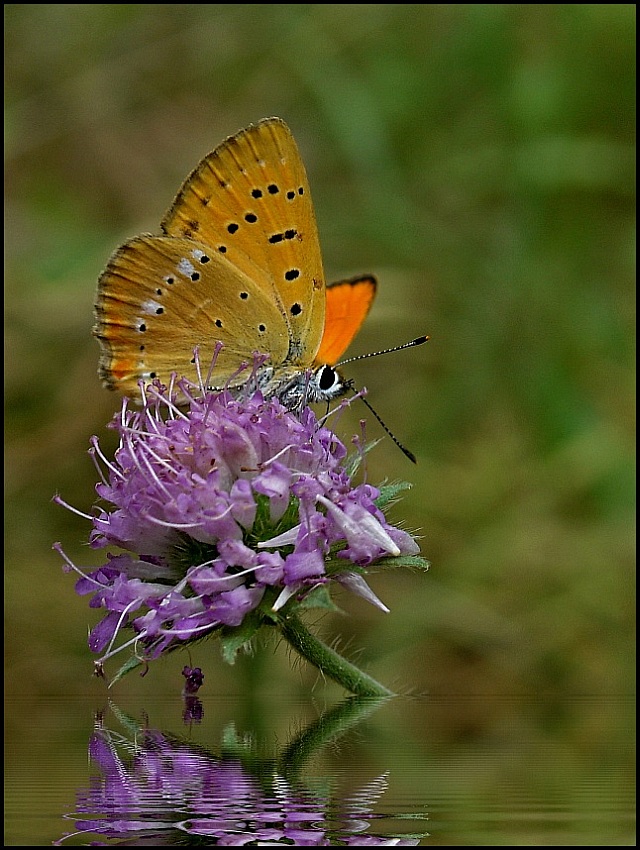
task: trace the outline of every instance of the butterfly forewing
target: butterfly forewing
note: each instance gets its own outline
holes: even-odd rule
[[[217,340],[224,343],[209,382],[214,386],[223,386],[242,363],[251,362],[252,351],[270,352],[272,364],[284,363],[289,347],[288,328],[278,307],[265,289],[206,244],[185,238],[142,236],[128,241],[113,255],[99,281],[94,332],[101,343],[100,374],[107,385],[129,395],[138,395],[138,380],[150,381],[156,377],[168,384],[172,371],[195,380],[194,347],[199,346],[201,366],[206,373]]]
[[[321,341],[325,320],[325,287],[317,229],[306,173],[296,144],[286,123],[273,117],[251,126],[225,141],[202,161],[186,180],[162,223],[162,230],[169,235],[197,239],[222,256],[260,288],[280,313],[288,332],[288,348],[282,360],[275,359],[270,336],[265,339],[274,364],[283,362],[304,367],[313,364]],[[230,285],[237,290],[238,284],[233,280]]]

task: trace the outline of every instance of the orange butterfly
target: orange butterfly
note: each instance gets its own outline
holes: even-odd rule
[[[167,385],[173,373],[195,379],[194,350],[198,346],[201,363],[208,363],[218,342],[224,344],[207,379],[212,388],[241,385],[237,373],[256,351],[268,354],[270,360],[257,371],[256,383],[266,396],[275,396],[292,410],[307,402],[328,401],[345,393],[350,386],[334,367],[364,321],[376,293],[376,279],[369,275],[325,285],[316,221],[306,173],[296,144],[287,125],[280,118],[268,118],[233,135],[202,160],[183,185],[161,223],[162,235],[141,235],[126,242],[113,254],[99,280],[94,333],[102,346],[99,373],[106,387],[137,397],[140,382],[157,378]]]

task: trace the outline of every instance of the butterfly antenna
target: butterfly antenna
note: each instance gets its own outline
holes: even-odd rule
[[[352,384],[350,387],[360,398],[365,405],[371,412],[387,434],[408,459],[415,464],[417,464],[417,460],[414,454],[401,443],[391,431],[379,415],[362,394],[358,394]]]
[[[355,356],[342,361],[333,368],[337,368],[352,362],[374,356],[390,353],[423,344],[430,339],[428,335],[423,335],[408,342],[401,345],[378,351]],[[402,444],[390,430],[375,410],[362,394],[360,396],[361,400],[374,416],[387,434],[408,459],[416,465],[417,460],[414,454]],[[350,383],[350,387],[355,393],[356,391],[352,383]]]
[[[355,356],[342,361],[333,368],[338,368],[344,365],[352,362],[370,357],[381,355],[398,351],[426,343],[431,337],[424,335],[403,344],[382,350],[367,353]]]

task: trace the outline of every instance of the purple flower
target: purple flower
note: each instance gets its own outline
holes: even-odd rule
[[[204,675],[200,667],[192,668],[186,664],[182,669],[182,674],[186,679],[183,690],[183,695],[192,695],[196,693],[202,685],[204,680]]]
[[[111,463],[101,452],[95,437],[92,451],[107,469],[96,489],[103,503],[92,518],[91,547],[118,547],[100,568],[87,574],[62,554],[69,568],[81,573],[75,589],[80,595],[91,594],[90,606],[105,609],[105,616],[90,633],[89,644],[94,652],[103,653],[99,665],[124,646],[113,649],[118,635],[128,628],[137,656],[146,660],[180,644],[213,631],[240,626],[250,614],[257,613],[256,623],[273,622],[277,612],[291,612],[310,592],[335,580],[387,611],[365,582],[366,570],[402,556],[416,556],[419,549],[411,535],[389,524],[378,504],[382,492],[368,484],[354,484],[342,442],[306,408],[298,418],[275,399],[265,400],[260,393],[237,398],[226,392],[193,397],[184,381],[178,386],[188,401],[188,412],[181,411],[162,388],[151,386],[142,409],[130,411],[126,398],[112,425],[120,434],[120,444]]]

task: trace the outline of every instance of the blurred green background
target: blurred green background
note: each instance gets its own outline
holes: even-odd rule
[[[95,470],[85,451],[92,433],[113,446],[105,427],[118,403],[96,378],[98,347],[90,332],[96,279],[110,254],[129,235],[155,230],[186,174],[224,137],[268,115],[284,117],[299,143],[311,182],[328,278],[373,271],[380,280],[379,297],[350,354],[368,352],[428,333],[433,340],[422,348],[354,364],[350,373],[394,433],[419,456],[414,468],[386,437],[369,458],[369,480],[404,478],[414,485],[392,518],[419,533],[430,574],[379,574],[371,583],[392,611],[386,616],[356,599],[339,599],[349,616],[330,615],[319,626],[386,684],[420,692],[621,694],[634,690],[635,536],[635,5],[618,4],[255,5],[9,4],[5,6],[5,440],[5,631],[7,689],[49,694],[96,688],[85,633],[98,617],[74,591],[50,545],[58,539],[78,564],[99,564],[103,554],[87,549],[88,522],[50,503],[54,492],[87,512],[94,501]],[[276,647],[231,669],[222,664],[215,643],[204,643],[191,659],[206,669],[208,691],[240,690],[251,681],[307,692],[317,679]],[[173,688],[182,656],[157,663],[145,680],[132,675],[120,690]],[[340,424],[345,440],[358,429],[362,406]],[[385,436],[373,420],[367,435]]]

